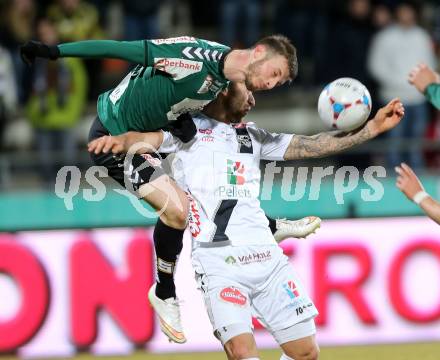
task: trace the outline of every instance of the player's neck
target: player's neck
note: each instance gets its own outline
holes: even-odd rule
[[[228,80],[237,82],[241,82],[245,81],[246,70],[250,62],[251,58],[251,50],[232,50],[227,56],[224,63],[223,73]]]

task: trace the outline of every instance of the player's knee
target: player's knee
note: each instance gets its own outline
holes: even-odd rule
[[[248,344],[244,341],[239,340],[241,339],[236,339],[232,338],[225,346],[228,354],[231,359],[236,360],[248,359],[249,358],[255,357],[254,351],[253,347]]]
[[[307,346],[302,346],[301,348],[296,350],[294,354],[285,354],[292,359],[299,360],[317,360],[319,356],[319,347],[315,344],[311,344]]]
[[[179,209],[175,207],[171,207],[173,208],[168,209],[162,214],[161,219],[169,226],[178,229],[185,229],[187,224],[188,212],[186,209]]]

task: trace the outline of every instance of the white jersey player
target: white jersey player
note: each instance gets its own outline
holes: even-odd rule
[[[164,152],[177,152],[174,165],[176,179],[192,196],[189,224],[193,241],[192,259],[197,278],[215,334],[223,344],[229,359],[258,359],[256,345],[252,334],[251,315],[256,315],[277,340],[283,350],[282,359],[317,359],[319,350],[315,338],[315,327],[313,319],[318,313],[297,276],[273,238],[257,198],[260,178],[259,159],[282,160],[320,156],[338,151],[367,140],[395,126],[403,116],[403,106],[398,100],[394,100],[376,114],[375,118],[357,132],[348,134],[334,133],[319,134],[314,137],[269,133],[251,124],[238,124],[254,104],[253,96],[242,84],[231,84],[228,89],[205,109],[203,114],[194,118],[198,134],[192,142],[184,144],[166,132],[144,134],[128,133],[119,137],[103,138],[98,146],[104,151],[127,152],[131,144],[142,141]]]
[[[193,241],[192,261],[199,287],[202,291],[207,309],[215,334],[223,344],[229,356],[234,359],[254,358],[258,356],[252,334],[252,314],[256,315],[290,356],[295,359],[305,349],[310,353],[317,353],[317,346],[314,339],[315,327],[313,319],[318,313],[293,269],[277,244],[269,228],[267,219],[258,200],[261,173],[259,160],[282,160],[293,135],[281,134],[274,135],[252,124],[220,122],[203,113],[192,118],[198,131],[192,143],[185,144],[166,131],[159,152],[176,153],[173,163],[173,173],[178,184],[187,190],[191,195],[189,225]],[[247,112],[254,104],[252,93],[239,85],[231,85],[229,96],[234,98],[238,108]],[[300,340],[304,346],[296,347],[296,353],[286,344]],[[234,346],[245,342],[245,354],[242,346]]]

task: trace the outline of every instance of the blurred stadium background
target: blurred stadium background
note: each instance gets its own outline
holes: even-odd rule
[[[396,0],[281,0],[165,1],[0,0],[0,358],[63,358],[88,359],[98,355],[115,356],[110,359],[171,359],[226,358],[220,353],[208,352],[221,350],[213,336],[194,282],[188,258],[188,238],[177,276],[179,296],[184,300],[183,320],[189,342],[184,345],[169,344],[159,330],[146,300],[146,290],[153,279],[153,261],[151,233],[155,219],[146,219],[135,210],[128,199],[115,191],[118,187],[109,180],[105,198],[86,202],[85,194],[93,195],[97,190],[85,175],[91,164],[85,148],[89,126],[95,115],[96,100],[99,93],[116,85],[132,65],[114,60],[77,60],[53,63],[46,67],[27,68],[19,59],[18,46],[27,40],[38,39],[53,43],[89,39],[136,39],[191,35],[221,42],[233,46],[248,46],[261,36],[280,32],[290,37],[299,50],[300,73],[293,85],[256,95],[257,105],[246,119],[272,131],[311,134],[325,130],[317,116],[316,105],[318,94],[326,83],[339,77],[349,76],[359,79],[370,89],[376,109],[383,101],[380,96],[383,83],[369,64],[371,45],[378,33],[395,22],[396,9],[404,2]],[[307,285],[321,313],[317,320],[322,359],[440,359],[440,232],[438,226],[423,216],[419,208],[407,200],[394,186],[393,160],[404,159],[412,163],[430,195],[440,199],[440,185],[438,181],[440,122],[439,112],[428,105],[428,111],[422,118],[404,119],[420,125],[417,129],[382,136],[364,145],[329,158],[280,164],[281,170],[275,176],[269,197],[262,197],[262,205],[270,216],[296,218],[313,214],[325,219],[321,231],[307,241],[285,240],[283,247]],[[302,190],[296,172],[290,175],[283,167],[305,168],[334,166],[334,172],[344,166],[355,166],[362,177],[356,184],[335,184],[332,176],[323,179],[318,197],[310,195],[310,175]],[[438,62],[440,39],[440,5],[434,1],[413,1],[419,27],[430,37],[432,52]],[[58,168],[65,165],[78,167],[82,173],[79,188],[72,187],[71,211],[53,189]],[[383,195],[380,201],[362,201],[376,193],[371,177],[365,169],[373,165],[387,167],[386,176],[373,179],[382,183]],[[256,337],[261,349],[277,348],[269,336],[256,323]],[[279,350],[263,350],[262,358],[279,359]],[[427,105],[418,99],[413,106]]]

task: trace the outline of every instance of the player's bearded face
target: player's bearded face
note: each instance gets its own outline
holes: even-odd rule
[[[232,123],[239,123],[255,105],[255,100],[251,91],[248,90],[244,83],[232,83],[228,89],[228,93],[226,99],[226,103],[227,109],[229,113],[229,118]]]
[[[282,55],[267,55],[262,59],[256,60],[248,65],[247,71],[245,77],[245,83],[247,88],[251,91],[269,90],[276,86],[281,85],[288,80],[288,70],[287,61]]]

